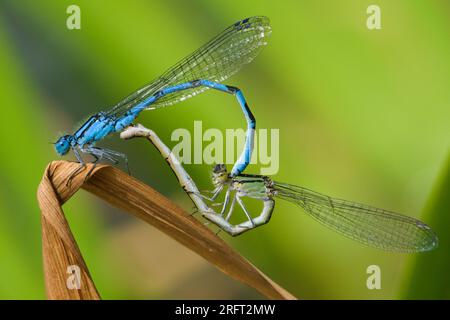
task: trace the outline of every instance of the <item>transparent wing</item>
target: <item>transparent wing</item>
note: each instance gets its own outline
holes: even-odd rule
[[[221,82],[234,74],[240,70],[242,66],[251,62],[258,54],[264,45],[266,45],[268,37],[271,33],[270,22],[268,18],[263,16],[257,16],[242,20],[233,24],[203,46],[179,62],[154,81],[127,97],[106,113],[110,115],[122,113],[141,102],[158,91],[166,87],[199,79],[206,79],[212,81]],[[208,89],[204,87],[199,87],[173,93],[162,98],[147,108],[153,109],[170,105],[189,98]]]
[[[377,208],[344,200],[332,198],[304,188],[292,185],[274,182],[275,196],[293,202],[301,207],[314,218],[323,224],[340,233],[352,239],[374,247],[386,250],[400,252],[418,252],[431,250],[437,246],[438,242],[437,237],[430,227],[419,220],[392,212]]]

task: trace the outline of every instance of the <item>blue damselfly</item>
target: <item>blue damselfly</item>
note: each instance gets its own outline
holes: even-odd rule
[[[233,167],[232,175],[239,175],[249,164],[253,148],[255,119],[240,89],[221,83],[254,59],[266,44],[271,31],[269,18],[261,16],[256,16],[239,21],[230,26],[203,46],[182,60],[146,86],[131,94],[109,110],[100,112],[92,116],[73,134],[60,137],[55,144],[55,149],[59,155],[64,155],[72,150],[81,165],[71,176],[77,175],[86,165],[80,154],[88,154],[94,157],[94,163],[102,159],[110,160],[115,164],[120,157],[127,163],[127,158],[124,154],[95,146],[96,143],[112,133],[119,132],[131,124],[143,110],[151,110],[171,105],[189,98],[210,88],[227,93],[235,95],[243,111],[247,124],[247,131],[244,149]]]

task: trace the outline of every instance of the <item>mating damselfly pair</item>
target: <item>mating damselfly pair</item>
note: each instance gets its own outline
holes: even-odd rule
[[[313,217],[327,226],[351,238],[372,246],[383,249],[402,252],[417,252],[429,250],[437,246],[437,238],[431,229],[421,221],[388,211],[343,200],[331,198],[301,187],[274,182],[268,177],[243,173],[250,161],[253,150],[255,119],[240,89],[221,83],[254,59],[266,44],[271,31],[268,17],[251,17],[235,23],[190,55],[185,58],[149,84],[131,94],[109,110],[100,112],[90,117],[74,134],[61,136],[54,146],[58,154],[63,155],[72,150],[81,166],[71,174],[68,181],[86,167],[81,154],[92,155],[96,164],[98,160],[106,159],[115,163],[121,158],[127,162],[127,155],[114,151],[97,147],[96,143],[112,133],[119,132],[132,125],[139,114],[144,110],[151,110],[170,105],[185,100],[210,88],[235,95],[244,114],[247,124],[247,132],[243,151],[229,174],[224,165],[217,165],[213,172],[213,183],[215,187],[212,198],[194,191],[196,199],[203,198],[214,202],[222,191],[226,189],[225,199],[221,211],[217,213],[204,203],[195,202],[200,211],[224,230],[233,235],[240,234],[268,222],[275,206],[275,198],[281,198],[296,203]],[[255,217],[247,210],[243,199],[252,198],[262,201],[264,205],[260,214]],[[230,224],[229,220],[237,203],[247,216],[247,221],[235,226]],[[187,175],[180,165],[172,167],[179,177]],[[190,183],[195,186],[191,178],[186,176]],[[158,138],[161,148],[165,145]]]

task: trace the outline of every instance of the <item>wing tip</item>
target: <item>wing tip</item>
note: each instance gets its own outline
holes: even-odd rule
[[[235,23],[234,26],[240,29],[246,29],[252,27],[262,27],[267,30],[271,32],[270,19],[266,16],[253,16],[241,20]]]

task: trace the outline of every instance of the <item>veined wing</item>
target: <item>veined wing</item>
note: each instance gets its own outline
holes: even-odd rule
[[[418,220],[413,218],[370,206],[330,197],[310,190],[302,187],[286,184],[274,182],[275,197],[276,196],[294,203],[301,207],[314,218],[323,224],[336,231],[350,238],[368,245],[389,251],[404,252],[418,252],[427,251],[437,247],[438,242],[438,238],[428,225]]]
[[[237,72],[246,64],[250,63],[267,43],[267,39],[271,32],[270,22],[268,18],[263,16],[255,16],[237,22],[226,29],[203,46],[195,51],[168,70],[161,76],[142,88],[127,97],[106,113],[109,115],[115,115],[120,114],[143,101],[157,92],[162,89],[170,86],[195,80],[202,79],[219,82],[223,81]],[[161,98],[154,103],[150,105],[148,109],[153,109],[170,105],[189,98],[208,89],[204,87],[199,87],[173,93]]]

